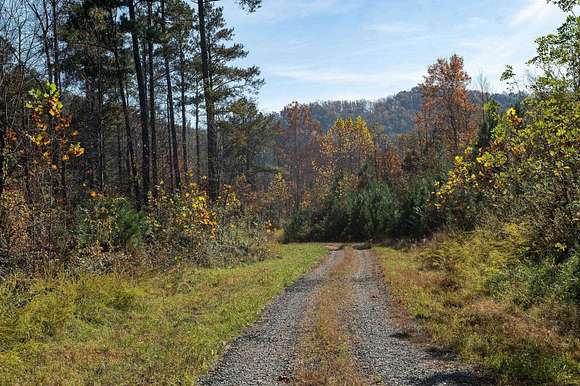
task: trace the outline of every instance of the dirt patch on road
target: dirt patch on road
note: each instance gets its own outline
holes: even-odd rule
[[[308,311],[303,324],[303,333],[298,348],[300,360],[295,371],[295,376],[291,383],[295,385],[345,385],[360,386],[370,384],[355,365],[351,353],[351,338],[348,331],[348,322],[345,318],[352,307],[353,295],[352,297],[351,273],[356,271],[358,262],[352,248],[348,247],[343,250],[335,253],[344,253],[344,258],[330,274],[328,280],[319,290],[314,299],[314,306]]]

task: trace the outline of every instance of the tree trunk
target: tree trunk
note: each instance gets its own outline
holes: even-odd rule
[[[195,130],[196,152],[197,179],[198,184],[202,183],[201,182],[201,172],[202,174],[201,165],[200,141],[199,115],[200,105],[200,96],[198,93],[199,83],[196,78],[196,86],[195,107]]]
[[[152,39],[148,38],[148,53],[149,51],[148,59],[149,81],[149,107],[150,119],[151,141],[151,152],[152,174],[152,183],[154,187],[158,184],[158,166],[157,143],[156,115],[155,104],[155,85],[154,62],[154,47]],[[149,28],[153,28],[152,15],[152,0],[147,0],[147,20]]]
[[[219,190],[217,155],[218,151],[217,146],[217,137],[215,127],[215,123],[213,97],[210,82],[208,56],[208,50],[206,36],[205,13],[204,0],[197,0],[200,38],[200,43],[202,62],[202,68],[203,84],[207,121],[207,140],[208,162],[208,193],[210,200],[214,201],[218,198]]]
[[[174,147],[172,142],[171,127],[170,129],[169,118],[168,112],[166,115],[166,121],[168,144],[168,162],[170,173],[170,183],[169,185],[172,192],[174,189],[174,185],[175,171],[173,161],[172,163],[173,157],[173,151]],[[166,99],[166,106],[167,112],[169,109],[169,103]]]
[[[105,166],[105,143],[103,130],[102,107],[102,100],[103,100],[101,87],[99,83],[97,90],[97,105],[96,103],[97,111],[96,117],[97,119],[98,141],[99,157],[98,161],[99,167],[99,187],[100,191],[104,191],[106,185]]]
[[[177,138],[175,125],[174,104],[172,90],[172,83],[170,70],[168,46],[166,41],[163,47],[164,64],[167,87],[167,92],[169,120],[169,124],[172,146],[172,162],[175,175],[175,187],[178,191],[181,187],[181,183],[179,167],[177,145]],[[161,23],[163,38],[167,40],[165,22],[165,1],[161,0],[161,12],[162,21]]]
[[[117,188],[120,188],[123,180],[123,164],[122,166],[123,161],[122,156],[121,133],[121,129],[118,125],[117,127],[116,134],[116,141],[117,163]]]
[[[122,100],[122,105],[125,127],[126,141],[128,157],[127,156],[128,170],[134,191],[135,197],[139,205],[141,199],[140,194],[137,173],[137,169],[130,122],[130,118],[126,96],[124,83],[121,77],[122,76],[118,70],[118,85],[120,96]]]
[[[7,93],[4,87],[4,90],[0,92],[0,138],[0,197],[1,199],[4,189],[6,176],[5,163],[5,154],[4,154],[6,143],[7,117]],[[5,73],[4,68],[4,64],[6,61],[4,54],[6,54],[0,50],[0,84],[4,86]]]
[[[4,118],[0,116],[0,198],[1,198],[4,190],[5,182],[5,157],[4,153],[5,149],[6,124]],[[0,114],[2,113],[4,112],[0,112]]]
[[[130,117],[128,107],[128,102],[126,97],[124,80],[123,79],[123,75],[121,71],[117,45],[115,43],[113,50],[116,68],[116,74],[118,90],[122,103],[122,109],[123,113],[127,146],[127,161],[128,165],[127,169],[130,176],[131,184],[134,190],[135,198],[137,202],[137,206],[140,207],[140,196],[136,164],[135,155],[130,122]],[[114,29],[114,23],[115,23],[113,15],[111,10],[110,14],[111,22]]]
[[[182,139],[182,159],[185,179],[187,180],[188,173],[187,150],[187,140],[186,109],[185,76],[185,60],[183,50],[183,45],[180,48],[180,81],[181,103]]]
[[[56,6],[57,0],[51,0],[52,16],[53,41],[54,59],[54,81],[56,85],[59,90],[61,89],[60,66],[59,56],[58,33],[57,15],[57,11]]]
[[[142,195],[141,199],[144,205],[147,205],[148,195],[150,191],[150,150],[148,125],[147,102],[143,72],[141,62],[141,58],[138,38],[136,28],[136,20],[134,4],[134,0],[128,0],[127,3],[129,10],[129,17],[132,24],[131,36],[135,70],[137,78],[140,109],[140,116],[142,132],[142,148],[143,152],[142,159]]]

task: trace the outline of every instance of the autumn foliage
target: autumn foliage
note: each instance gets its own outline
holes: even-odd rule
[[[463,59],[457,55],[453,55],[450,59],[440,59],[428,68],[425,80],[420,86],[423,102],[416,121],[418,133],[418,139],[423,157],[428,162],[436,162],[447,155],[457,154],[473,137],[475,133],[475,120],[473,115],[476,110],[475,106],[469,102],[467,87],[471,79],[463,69]],[[427,165],[432,167],[437,165]]]

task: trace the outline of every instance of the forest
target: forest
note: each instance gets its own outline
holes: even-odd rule
[[[450,384],[580,385],[580,27],[579,0],[548,0],[565,14],[565,22],[553,32],[535,39],[535,55],[526,63],[536,71],[525,80],[507,62],[501,80],[504,92],[494,92],[486,76],[467,73],[462,55],[434,58],[415,87],[380,99],[291,102],[280,112],[265,113],[257,100],[264,81],[259,65],[245,65],[250,54],[226,19],[222,2],[228,2],[259,19],[262,0],[213,1],[159,0],[0,0],[0,384],[192,384],[221,369],[218,361],[226,349],[289,286],[329,259],[325,245],[340,246],[331,256],[344,255],[305,312],[322,327],[318,335],[298,337],[297,347],[307,353],[289,383],[300,385],[343,385],[374,384],[352,357],[357,350],[341,315],[356,298],[356,291],[343,294],[336,282],[369,257],[392,294],[388,299],[427,341],[483,373],[482,379]],[[258,384],[214,381],[209,377],[206,384]]]

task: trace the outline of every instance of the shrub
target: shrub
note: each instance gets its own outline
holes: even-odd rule
[[[242,213],[227,222],[218,222],[218,225],[215,238],[209,239],[205,245],[206,263],[210,263],[210,265],[229,265],[241,262],[263,260],[268,256],[272,230],[268,223],[262,221],[250,213]]]
[[[421,255],[425,269],[439,271],[445,275],[444,281],[451,288],[464,288],[471,292],[486,296],[490,296],[497,301],[525,310],[535,308],[546,318],[564,326],[568,330],[580,329],[577,314],[580,303],[580,259],[578,251],[561,263],[556,256],[548,256],[540,260],[530,259],[528,250],[530,231],[527,224],[508,224],[502,225],[496,222],[467,233],[457,233],[442,241],[435,243],[424,251]]]
[[[431,194],[434,178],[425,176],[410,182],[409,186],[401,192],[401,207],[400,220],[395,230],[396,236],[404,236],[419,237],[427,234],[438,222],[437,214],[429,206],[432,193]]]
[[[155,243],[173,250],[172,252],[176,257],[187,254],[189,259],[194,261],[202,259],[203,253],[202,245],[208,240],[215,237],[217,224],[215,213],[211,210],[206,194],[200,190],[196,183],[191,183],[187,188],[177,193],[172,194],[165,191],[162,186],[158,188],[156,195],[150,198],[150,204],[147,219],[153,231]]]
[[[285,226],[285,241],[291,241],[322,240],[326,241],[335,240],[368,240],[383,236],[394,231],[399,221],[399,209],[397,200],[387,184],[376,181],[369,181],[361,187],[346,190],[336,189],[325,198],[322,208],[318,210],[306,209],[297,212]]]
[[[308,241],[311,237],[312,232],[311,225],[311,219],[312,215],[311,210],[303,209],[296,212],[285,225],[284,228],[283,242],[288,243],[293,241],[297,242],[301,242]]]
[[[130,202],[125,197],[115,197],[93,194],[94,197],[87,206],[79,208],[76,217],[77,221],[74,230],[78,247],[85,248],[96,245],[104,252],[125,250],[135,252],[141,250],[144,246],[144,239],[151,231],[145,215],[135,210]]]
[[[191,183],[188,188],[172,195],[159,188],[156,197],[151,198],[148,220],[153,230],[155,246],[172,260],[187,260],[208,266],[230,264],[242,261],[263,259],[268,251],[271,230],[268,223],[252,212],[244,209],[235,192],[229,185],[224,187],[217,202],[211,206],[205,192],[200,191],[196,183]]]
[[[508,109],[498,120],[498,125],[491,131],[492,139],[490,147],[478,150],[468,147],[463,154],[456,157],[454,166],[450,171],[444,184],[437,187],[437,206],[452,214],[460,226],[474,223],[473,219],[484,218],[491,214],[513,222],[526,223],[529,231],[528,245],[529,255],[537,260],[553,256],[561,263],[573,253],[580,229],[578,214],[580,207],[580,185],[578,181],[580,134],[577,122],[580,111],[577,94],[568,91],[564,85],[557,82],[552,85],[553,89],[545,95],[534,95],[526,99],[526,114],[520,117],[514,108]]]

